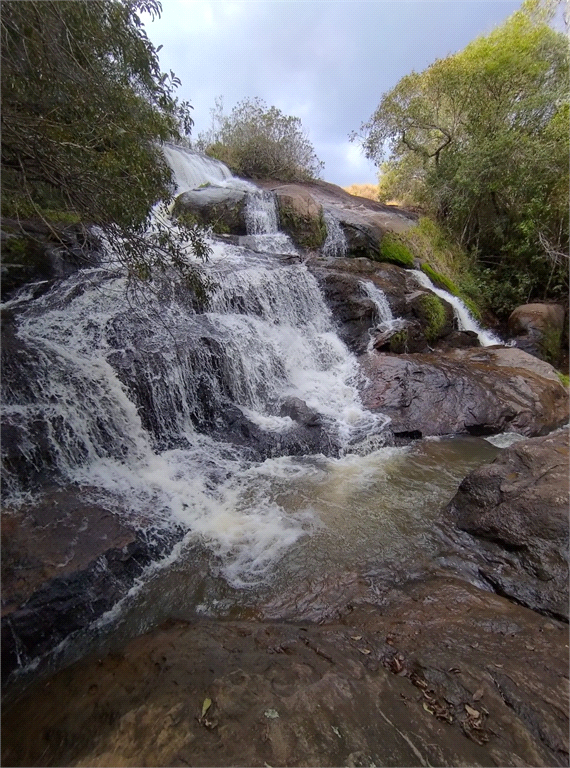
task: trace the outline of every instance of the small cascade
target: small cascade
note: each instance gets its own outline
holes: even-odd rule
[[[450,304],[453,308],[458,330],[475,332],[482,346],[505,345],[504,341],[490,331],[483,329],[475,319],[462,300],[458,297],[433,285],[428,276],[422,270],[412,270],[411,273],[423,287],[428,289]]]
[[[173,172],[178,194],[199,187],[204,184],[224,185],[234,178],[226,165],[214,159],[188,149],[168,143],[161,145],[165,157]]]
[[[342,257],[346,256],[348,247],[346,237],[343,229],[337,218],[328,209],[323,209],[325,222],[327,231],[327,235],[324,243],[322,247],[322,252],[325,257]]]
[[[405,321],[400,318],[394,318],[386,296],[382,290],[371,281],[361,281],[360,285],[363,291],[374,303],[376,307],[376,320],[377,324],[374,330],[386,341],[395,333],[405,327]],[[370,340],[367,347],[367,351],[371,352],[379,340],[378,334],[375,336],[371,334]]]
[[[271,192],[255,188],[248,194],[246,205],[246,210],[245,214],[247,230],[249,235],[274,234],[279,231],[278,220],[275,197]]]

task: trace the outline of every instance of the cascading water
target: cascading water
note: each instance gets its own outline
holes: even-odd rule
[[[420,284],[434,293],[449,303],[453,308],[456,321],[458,326],[458,330],[471,331],[476,333],[482,346],[504,345],[506,343],[491,332],[482,328],[473,316],[460,298],[446,291],[436,287],[425,273],[419,270],[412,270],[411,272]]]
[[[337,218],[328,210],[324,208],[324,217],[327,233],[325,241],[322,247],[323,256],[332,257],[342,257],[346,256],[348,247],[346,237],[343,229]]]
[[[348,451],[364,452],[387,443],[387,418],[364,410],[357,393],[358,364],[335,333],[332,318],[314,278],[302,264],[292,264],[272,253],[257,254],[248,248],[215,242],[208,272],[215,286],[205,312],[193,311],[164,284],[159,308],[129,305],[124,276],[101,269],[84,270],[59,283],[40,298],[21,302],[14,331],[26,353],[26,369],[4,377],[6,414],[22,436],[25,481],[33,478],[40,460],[33,445],[39,434],[43,444],[41,461],[56,481],[98,488],[117,498],[117,508],[134,519],[181,525],[213,552],[227,581],[237,587],[265,579],[282,553],[315,524],[310,505],[286,515],[252,469],[250,448],[231,441],[229,423],[239,412],[249,432],[257,430],[263,464],[263,433],[268,435],[266,455],[275,456],[294,446],[297,423],[287,410],[289,403],[302,401],[319,422],[323,438],[320,449],[338,455]],[[254,238],[269,236],[277,224],[270,194],[251,194],[248,203]],[[178,150],[176,178],[199,180],[203,158]],[[15,501],[25,485],[8,472],[8,486]],[[188,157],[189,171],[181,163],[180,158]]]
[[[389,334],[394,333],[405,326],[405,321],[400,318],[394,318],[393,314],[386,296],[382,290],[371,281],[361,281],[360,285],[364,293],[374,302],[376,309],[376,330],[381,334]],[[371,352],[377,340],[372,334],[368,346],[367,351]]]

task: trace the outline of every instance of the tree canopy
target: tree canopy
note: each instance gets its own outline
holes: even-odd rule
[[[196,147],[227,164],[235,174],[253,178],[273,178],[285,181],[308,180],[319,176],[324,164],[316,157],[313,147],[304,132],[299,118],[285,115],[274,106],[270,107],[261,98],[243,100],[234,107],[229,115],[224,114],[222,100],[218,99],[212,113],[212,125],[209,131],[199,135]]]
[[[173,73],[161,73],[157,51],[146,35],[140,15],[146,11],[153,19],[161,14],[158,0],[90,0],[86,2],[69,2],[65,0],[9,0],[1,5],[2,151],[2,215],[17,218],[43,217],[46,221],[55,214],[101,226],[110,237],[133,273],[147,278],[155,267],[171,262],[184,269],[185,257],[165,227],[151,221],[151,210],[157,202],[169,199],[174,189],[172,177],[159,145],[166,140],[178,141],[189,134],[192,124],[189,103],[178,101],[173,94],[179,82]],[[199,232],[189,232],[196,251],[203,254],[206,248]]]
[[[445,223],[461,243],[478,254],[480,264],[503,289],[497,300],[505,311],[518,303],[534,299],[566,296],[568,281],[568,94],[569,53],[566,37],[548,26],[557,3],[527,0],[519,11],[489,35],[477,38],[459,53],[437,61],[421,73],[412,72],[385,94],[371,119],[361,127],[365,154],[379,164],[385,159],[381,188],[382,194],[419,205]]]

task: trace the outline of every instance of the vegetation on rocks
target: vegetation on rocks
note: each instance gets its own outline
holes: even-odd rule
[[[133,277],[148,278],[172,265],[192,281],[196,274],[174,234],[150,216],[155,204],[170,201],[174,188],[171,171],[161,152],[160,143],[167,140],[181,141],[191,130],[190,104],[176,100],[174,93],[179,82],[173,73],[160,72],[157,51],[146,35],[140,15],[144,12],[158,18],[162,9],[158,0],[94,0],[90,2],[24,1],[3,3],[1,12],[2,114],[2,213],[14,219],[42,219],[45,223],[73,221],[100,226]],[[208,250],[200,230],[192,226],[185,231],[194,252],[205,258]]]
[[[375,113],[360,129],[366,156],[380,163],[391,153],[383,168],[381,195],[417,205],[436,219],[475,260],[473,275],[477,290],[496,312],[506,315],[518,304],[545,299],[566,300],[568,289],[568,121],[569,109],[568,88],[569,52],[566,37],[548,25],[559,3],[526,0],[521,8],[491,34],[477,38],[461,52],[437,61],[421,73],[410,73],[384,95]]]
[[[209,130],[199,135],[195,145],[197,149],[227,164],[234,174],[251,178],[270,178],[286,181],[305,181],[319,177],[323,164],[316,156],[313,147],[304,132],[299,118],[285,115],[274,106],[268,107],[263,100],[257,98],[240,101],[228,115],[224,114],[222,99],[218,99],[212,113],[212,123]]]
[[[379,252],[379,260],[395,264],[402,267],[413,268],[414,264],[414,256],[406,244],[402,241],[401,236],[390,233],[386,233],[382,239]]]
[[[443,304],[439,297],[433,294],[426,294],[420,298],[420,305],[424,322],[423,331],[428,342],[434,342],[439,336],[445,325],[446,319],[446,312]]]

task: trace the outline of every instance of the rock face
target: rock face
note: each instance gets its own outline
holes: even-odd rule
[[[312,218],[313,224],[301,240],[296,238],[295,232],[288,228],[287,214],[282,220],[282,226],[292,237],[297,244],[304,247],[315,248],[322,244],[326,235],[322,221],[322,208],[331,211],[342,227],[347,240],[347,255],[351,257],[367,257],[373,260],[379,260],[379,249],[382,238],[386,232],[401,233],[415,224],[416,214],[394,206],[389,206],[364,198],[352,196],[338,186],[321,181],[307,182],[300,185],[283,185],[279,182],[270,180],[262,181],[254,181],[260,188],[273,190],[279,199],[283,196],[285,205],[294,205],[303,216],[308,209],[313,211]],[[320,211],[320,225],[323,238],[318,242],[318,229],[316,215],[316,210]]]
[[[212,227],[213,231],[219,234],[247,235],[245,215],[246,192],[240,189],[210,185],[185,192],[177,197],[174,209],[174,214],[179,217],[190,214],[199,224]]]
[[[484,348],[478,349],[457,349],[435,354],[392,355],[372,353],[361,357],[360,362],[369,381],[363,390],[363,401],[367,408],[379,411],[393,418],[391,426],[396,434],[413,433],[417,436],[438,435],[457,433],[490,434],[509,430],[527,436],[544,434],[566,423],[568,416],[568,393],[551,366],[515,348]]]
[[[160,530],[148,528],[146,533],[118,518],[105,504],[87,500],[97,491],[89,488],[54,488],[45,493],[40,501],[13,509],[5,508],[2,513],[2,665],[3,681],[17,667],[50,650],[73,632],[86,626],[112,607],[126,592],[149,564],[170,550],[175,542],[182,537],[182,530]]]
[[[86,266],[96,266],[101,256],[97,240],[90,232],[80,225],[48,225],[39,221],[20,221],[4,218],[1,221],[0,239],[2,260],[2,299],[4,300],[16,289],[32,281],[43,281],[36,287],[36,295],[47,290],[52,285],[54,280],[65,277]]]
[[[529,353],[553,363],[558,362],[561,351],[561,342],[564,328],[565,312],[563,305],[534,303],[517,307],[510,316],[508,322],[508,329],[518,347]]]
[[[449,304],[419,285],[411,272],[394,264],[374,262],[367,258],[330,258],[314,257],[306,261],[307,265],[318,281],[338,326],[338,334],[355,354],[364,354],[372,338],[379,349],[394,352],[424,352],[450,338],[449,346],[453,346],[454,320],[453,308]],[[401,323],[388,334],[379,334],[375,331],[378,321],[376,306],[362,285],[368,282],[383,292],[390,307],[393,317],[401,319]],[[473,344],[473,338],[456,338],[456,345],[468,346]],[[439,312],[439,323],[435,322],[432,315],[433,303]]]
[[[324,221],[322,207],[302,185],[288,184],[275,189],[280,225],[281,229],[288,234],[296,245],[304,248],[317,249],[324,243],[326,236],[326,227]]]
[[[494,461],[471,472],[462,482],[457,493],[450,503],[447,512],[454,525],[473,539],[480,559],[479,571],[497,591],[535,610],[558,617],[568,618],[568,501],[569,493],[568,470],[568,429],[562,429],[549,435],[522,441],[501,453]]]
[[[273,622],[224,621],[172,622],[121,647],[66,669],[51,679],[48,687],[40,681],[15,704],[3,707],[2,765],[151,766],[217,765],[436,766],[559,766],[568,765],[567,626],[453,579],[440,579],[408,584],[383,611],[370,604],[357,605],[336,623],[323,625]]]

